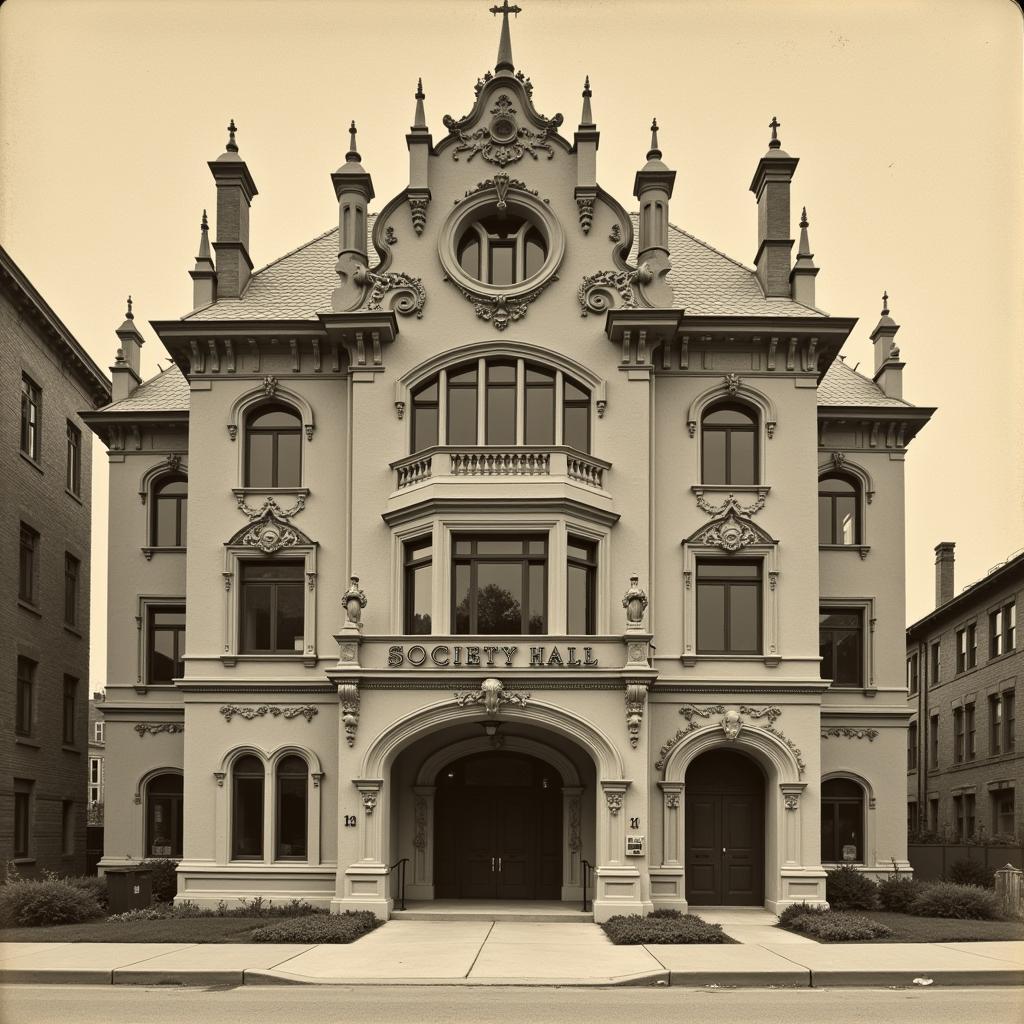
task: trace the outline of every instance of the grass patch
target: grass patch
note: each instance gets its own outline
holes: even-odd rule
[[[1024,941],[1024,922],[1006,921],[962,920],[926,917],[883,911],[866,911],[859,915],[889,927],[893,933],[889,938],[876,941],[897,942],[957,942],[980,941]]]
[[[614,945],[660,944],[731,944],[736,941],[724,934],[721,925],[708,923],[695,914],[684,915],[677,911],[662,911],[646,917],[638,915],[617,915],[600,925]]]
[[[221,917],[202,918],[168,918],[123,922],[99,920],[77,924],[34,927],[20,927],[0,929],[0,942],[70,942],[175,943],[238,943],[249,942],[252,931],[267,924],[267,918]]]

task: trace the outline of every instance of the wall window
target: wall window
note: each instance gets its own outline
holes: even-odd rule
[[[571,635],[590,635],[596,632],[596,602],[597,546],[595,542],[584,540],[570,535],[568,539],[567,558],[567,633]]]
[[[861,609],[823,608],[819,615],[819,648],[821,659],[820,671],[822,679],[831,679],[833,686],[850,687],[864,687],[863,658],[863,617]]]
[[[843,474],[829,474],[819,479],[818,501],[819,545],[855,545],[860,543],[860,489],[856,480]]]
[[[919,656],[915,653],[910,656],[907,660],[907,683],[908,693],[911,695],[917,694],[919,687]]]
[[[1012,835],[1016,832],[1015,823],[1015,789],[997,791],[992,796],[992,828],[994,833],[1001,835]]]
[[[913,771],[917,769],[918,765],[918,727],[917,722],[912,722],[908,724],[907,739],[907,767],[908,771]]]
[[[431,631],[432,615],[432,586],[433,582],[432,549],[432,537],[426,536],[407,542],[404,546],[404,633],[412,635],[429,635]]]
[[[939,759],[939,715],[931,715],[929,722],[929,767],[933,769],[938,767]]]
[[[761,624],[762,617],[761,561],[729,561],[708,559],[697,561],[697,654],[760,654],[762,649]]]
[[[38,583],[40,548],[40,537],[38,532],[21,522],[20,527],[19,586],[18,596],[22,600],[31,604],[38,604]]]
[[[76,741],[76,726],[78,699],[77,700],[78,679],[64,674],[63,685],[62,744],[73,746]]]
[[[962,793],[953,796],[955,829],[957,840],[964,840],[974,837],[976,827],[976,799],[974,793]]]
[[[37,664],[29,658],[19,656],[17,660],[17,682],[15,729],[17,735],[30,736],[32,732],[34,705],[34,683]]]
[[[276,773],[277,827],[276,848],[275,859],[296,859],[303,860],[307,859],[308,768],[304,758],[293,755],[283,758],[278,764]]]
[[[516,440],[516,364],[490,360],[486,365],[485,424],[485,443],[489,445],[514,445]],[[538,417],[551,422],[551,438],[534,443],[553,444],[553,407],[548,415]],[[553,402],[553,378],[551,396]]]
[[[460,266],[469,276],[481,282],[501,287],[509,287],[532,276],[540,271],[547,257],[547,244],[541,231],[527,219],[507,214],[483,218],[469,225],[462,234],[457,243],[457,258]]]
[[[758,480],[757,414],[746,405],[733,402],[719,402],[712,405],[703,415],[701,425],[702,453],[702,484],[729,485],[757,484]]]
[[[64,624],[74,628],[79,627],[80,601],[80,561],[69,553],[65,553],[65,561],[64,616]]]
[[[976,638],[976,624],[972,623],[956,632],[957,654],[956,672],[960,673],[972,669],[976,666],[977,649]]]
[[[938,685],[941,679],[941,647],[939,641],[935,641],[930,646],[929,682],[932,687]]]
[[[74,801],[68,800],[62,800],[62,854],[67,857],[75,854],[76,810]]]
[[[542,634],[547,632],[546,598],[547,594],[547,539],[543,536],[495,536],[473,537],[453,536],[453,574],[452,625],[454,634]]]
[[[104,742],[105,722],[93,722],[93,736],[94,742],[100,743]]]
[[[477,445],[477,387],[478,375],[477,364],[452,369],[447,375],[447,443],[451,445]]]
[[[82,442],[80,429],[70,421],[67,421],[66,428],[67,449],[66,468],[66,489],[76,496],[80,496],[81,492],[82,460]]]
[[[183,777],[175,772],[156,776],[146,787],[146,820],[147,824],[146,843],[146,856],[162,858],[169,857],[178,858],[182,857],[183,815]]]
[[[88,799],[90,804],[99,804],[102,800],[102,758],[95,757],[89,759],[89,772]]]
[[[908,801],[907,806],[907,825],[908,835],[915,833],[918,829],[918,822],[917,805],[915,801]]]
[[[964,760],[969,761],[976,759],[976,721],[975,704],[974,701],[964,704]]]
[[[264,790],[265,778],[264,766],[258,758],[247,754],[236,761],[232,773],[232,859],[263,859]]]
[[[1015,649],[1015,602],[1011,601],[989,615],[990,657],[996,657]]]
[[[1012,753],[1015,749],[1015,689],[1008,689],[1001,694],[1002,730],[1002,738],[1001,747],[1003,753]]]
[[[16,859],[28,858],[31,854],[31,825],[33,782],[29,780],[14,779],[14,833],[13,854]]]
[[[928,810],[927,827],[930,832],[938,832],[939,828],[939,798],[930,798],[928,801]]]
[[[270,560],[255,562],[243,562],[241,568],[241,653],[302,654],[304,647],[304,614],[305,610],[304,579],[304,562]]]
[[[964,759],[964,710],[961,706],[953,710],[954,750],[954,763],[962,763]]]
[[[260,405],[248,414],[245,421],[245,465],[244,486],[260,488],[299,487],[301,480],[301,445],[302,425],[300,415],[289,406],[277,403]]]
[[[567,377],[563,377],[563,444],[582,452],[590,452],[590,392]]]
[[[862,787],[854,781],[846,779],[833,779],[822,782],[821,815],[821,859],[823,863],[863,862],[864,798]]]
[[[412,410],[411,415],[412,451],[415,452],[438,444],[439,432],[439,404],[438,400],[439,390],[438,379],[433,379],[413,392],[411,398]]]
[[[154,484],[151,511],[150,534],[150,544],[154,547],[185,547],[187,540],[187,478],[182,475],[171,475],[162,477]]]
[[[168,684],[184,675],[185,635],[185,606],[165,606],[148,608],[148,684]]]
[[[40,461],[41,451],[41,389],[27,374],[23,374],[21,385],[21,415],[20,448],[22,453],[35,461]]]

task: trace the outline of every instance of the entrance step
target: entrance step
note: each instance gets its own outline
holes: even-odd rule
[[[579,903],[565,903],[558,901],[530,900],[514,901],[457,900],[407,901],[405,911],[395,908],[392,912],[392,920],[437,921],[498,921],[560,923],[593,923],[593,911],[583,912]]]

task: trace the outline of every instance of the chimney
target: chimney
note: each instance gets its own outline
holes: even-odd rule
[[[339,208],[339,255],[336,266],[340,286],[332,291],[332,309],[338,313],[358,308],[363,296],[363,286],[360,282],[361,273],[368,267],[367,242],[367,207],[375,195],[370,174],[365,171],[360,162],[361,158],[356,147],[356,125],[353,119],[350,128],[350,146],[345,162],[331,176]]]
[[[767,153],[760,159],[749,189],[755,194],[758,206],[758,246],[755,259],[756,275],[766,297],[791,297],[790,270],[790,257],[792,246],[790,212],[790,187],[798,161],[783,151],[777,133],[780,124],[774,116],[769,125],[772,135]]]
[[[215,180],[217,189],[217,237],[213,245],[216,256],[216,290],[220,298],[236,298],[242,294],[248,282],[253,265],[249,252],[249,214],[252,198],[259,193],[244,160],[240,158],[235,137],[237,129],[232,118],[228,127],[229,137],[224,154],[208,164]]]
[[[115,362],[110,368],[112,380],[112,402],[116,403],[129,396],[141,382],[140,366],[141,358],[141,350],[144,340],[134,323],[134,317],[132,309],[132,299],[130,295],[127,300],[126,319],[116,331],[119,342]]]
[[[410,158],[409,185],[406,192],[414,231],[418,235],[422,234],[426,221],[426,212],[431,199],[431,192],[429,186],[429,158],[433,153],[432,137],[426,122],[422,78],[417,83],[414,123],[406,137]]]
[[[902,399],[902,374],[905,364],[900,359],[900,350],[893,340],[900,327],[889,315],[887,291],[882,296],[883,306],[880,319],[870,336],[874,347],[874,362],[875,370],[873,378],[886,396],[891,398]]]
[[[633,194],[639,201],[639,237],[637,262],[638,266],[646,263],[653,273],[653,281],[643,286],[644,297],[655,307],[671,307],[674,297],[666,276],[671,268],[669,257],[668,240],[669,201],[673,192],[676,173],[662,162],[662,153],[659,147],[657,121],[653,119],[651,127],[651,145],[645,166],[636,173]]]
[[[201,237],[200,244],[194,267],[189,273],[193,280],[193,310],[212,304],[216,300],[217,290],[217,276],[210,254],[207,213],[204,209],[201,224]]]
[[[936,609],[954,599],[954,574],[955,542],[941,542],[935,548],[936,559],[935,564],[935,581]]]

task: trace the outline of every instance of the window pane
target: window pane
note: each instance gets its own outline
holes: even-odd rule
[[[268,580],[302,581],[304,569],[303,564],[299,562],[267,560],[269,561],[253,562],[245,564],[242,569],[242,576],[244,582]]]
[[[475,228],[472,228],[464,235],[459,247],[458,256],[460,265],[465,272],[472,277],[479,280],[481,276],[479,263],[480,247]]]
[[[448,387],[448,445],[473,445],[477,443],[477,392],[475,387]]]
[[[750,426],[755,422],[752,416],[743,410],[730,406],[724,406],[712,410],[706,413],[703,418],[703,423],[719,426]]]
[[[731,447],[729,465],[729,483],[736,484],[753,484],[757,482],[756,478],[755,435],[753,431],[735,430],[730,433],[730,441]]]
[[[532,276],[540,270],[546,257],[546,249],[542,236],[535,228],[530,228],[526,236],[526,248],[525,257],[526,277]]]
[[[835,500],[836,528],[836,542],[846,545],[857,543],[856,528],[856,499],[851,496],[837,496]]]
[[[525,393],[525,444],[545,445],[554,443],[554,416],[555,412],[554,393],[554,383],[552,380],[549,385],[528,384]]]
[[[859,631],[845,631],[836,635],[836,659],[834,680],[838,685],[857,686],[862,685],[861,670],[861,639]]]
[[[546,630],[545,603],[545,565],[538,563],[531,563],[528,567],[529,600],[528,617],[528,633],[535,635],[543,634]]]
[[[273,436],[269,434],[250,433],[247,437],[247,465],[246,482],[248,486],[257,487],[272,487]]]
[[[491,242],[489,246],[490,260],[490,284],[502,286],[510,285],[516,282],[515,263],[516,250],[514,244],[497,243]]]
[[[277,857],[303,858],[307,857],[307,797],[308,789],[305,773],[300,777],[278,775],[278,834]]]
[[[161,495],[157,498],[155,512],[155,527],[153,540],[154,546],[169,547],[177,546],[177,499],[172,497],[166,498]]]
[[[301,480],[301,433],[290,432],[279,434],[277,438],[278,444],[278,458],[276,487],[299,487]]]
[[[415,635],[428,635],[431,631],[432,573],[432,565],[427,563],[410,570],[407,577],[408,598],[406,632]]]
[[[478,554],[501,555],[517,555],[524,553],[524,540],[520,539],[490,538],[482,538],[477,541],[476,550]]]
[[[703,434],[702,455],[702,482],[706,484],[723,484],[728,482],[726,478],[726,434],[721,431],[705,430]]]
[[[150,671],[151,681],[157,683],[170,683],[174,677],[175,671],[175,632],[171,630],[154,630],[150,664]]]
[[[487,376],[489,384],[506,384],[514,386],[516,382],[516,368],[514,364],[502,363],[490,363],[487,368]]]
[[[419,406],[413,405],[412,444],[413,452],[438,444],[438,410],[436,406]]]
[[[168,610],[156,610],[152,612],[152,620],[155,625],[162,626],[185,626],[185,614],[184,610],[178,609],[170,609]]]
[[[522,630],[523,571],[520,563],[499,563],[477,562],[477,624],[476,633],[485,634],[518,633]]]
[[[567,405],[564,410],[563,439],[564,444],[581,452],[589,452],[589,404],[585,405]]]
[[[454,600],[453,631],[458,634],[466,634],[470,632],[470,566],[466,564],[456,564],[454,575]]]
[[[234,783],[233,822],[233,857],[262,857],[263,849],[263,778],[241,777],[236,776]]]
[[[831,499],[825,495],[819,495],[818,502],[818,530],[819,544],[829,544],[833,543],[832,523],[832,512]]]
[[[247,583],[243,585],[242,604],[242,616],[243,620],[242,647],[243,651],[266,651],[271,649],[271,589],[269,585]]]
[[[591,579],[591,571],[588,567],[569,564],[568,570],[567,632],[571,634],[585,634],[590,632],[592,595],[590,583]]]
[[[290,584],[278,584],[276,590],[277,601],[276,630],[276,650],[286,652],[297,651],[301,652],[303,648],[304,626],[304,588],[300,585]]]
[[[573,559],[588,560],[592,560],[594,556],[594,547],[592,544],[569,537],[567,544],[567,550],[569,558]]]
[[[725,588],[722,584],[703,582],[698,584],[697,603],[697,644],[698,652],[719,652],[725,650],[726,643],[725,632]]]
[[[729,612],[729,650],[735,653],[758,653],[760,649],[759,591],[756,586],[733,584],[730,589]]]
[[[486,444],[514,445],[516,441],[516,391],[514,386],[489,386],[487,395],[486,424]]]
[[[727,578],[760,579],[760,563],[724,561],[704,561],[698,562],[697,573],[699,579]]]
[[[837,859],[843,859],[843,846],[853,846],[855,850],[854,860],[863,861],[863,852],[861,830],[861,803],[845,802],[837,803]]]

